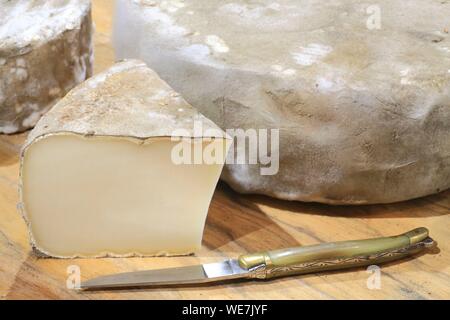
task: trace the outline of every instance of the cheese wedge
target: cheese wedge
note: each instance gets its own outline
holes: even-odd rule
[[[39,253],[49,256],[65,258],[81,257],[181,255],[192,253],[200,247],[209,205],[231,142],[224,132],[197,111],[140,61],[131,60],[118,63],[107,71],[88,80],[74,89],[41,119],[30,135],[21,153],[20,208],[29,226],[33,248]]]

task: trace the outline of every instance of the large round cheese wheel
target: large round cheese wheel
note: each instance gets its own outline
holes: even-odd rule
[[[450,2],[433,0],[380,0],[373,3],[354,0],[323,1],[319,0],[281,0],[275,1],[211,0],[159,1],[118,0],[114,39],[118,58],[139,58],[145,61],[193,105],[224,129],[234,128],[251,129],[279,129],[279,172],[274,175],[261,175],[262,164],[227,164],[222,178],[239,192],[267,194],[282,199],[322,202],[336,204],[388,203],[435,193],[450,187],[450,34]]]
[[[43,113],[47,110],[77,84],[85,80],[92,72],[92,24],[90,14],[90,0],[0,0],[0,133],[15,133],[33,127]]]

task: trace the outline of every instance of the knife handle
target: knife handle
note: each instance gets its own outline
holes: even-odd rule
[[[243,268],[250,271],[248,277],[264,279],[288,275],[310,273],[376,264],[399,259],[418,252],[426,247],[430,247],[435,243],[432,239],[428,237],[428,229],[421,227],[400,235],[396,236],[362,240],[336,242],[310,246],[298,247],[251,254],[243,255],[238,258],[239,265]]]

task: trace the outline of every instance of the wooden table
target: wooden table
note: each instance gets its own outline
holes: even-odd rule
[[[450,299],[450,191],[427,197],[397,204],[361,206],[334,206],[281,201],[261,196],[244,196],[236,193],[220,182],[212,202],[204,234],[203,247],[196,256],[169,258],[83,259],[74,260],[40,259],[31,253],[25,224],[16,209],[19,162],[18,155],[26,134],[0,137],[0,297],[10,299],[28,298],[51,299],[136,299],[267,299],[367,299],[411,299]],[[172,288],[78,293],[66,288],[67,268],[72,265],[79,265],[82,279],[115,272],[178,266],[217,261],[227,257],[234,257],[241,253],[259,250],[320,243],[326,241],[333,241],[393,235],[420,226],[428,227],[439,244],[439,249],[406,262],[390,264],[381,268],[381,289],[375,290],[367,288],[367,281],[371,274],[364,268],[352,271],[300,276],[275,280],[268,282],[248,282],[196,288]],[[96,53],[96,73],[113,64],[114,57],[110,42],[113,0],[95,0],[93,7],[93,14],[96,25],[95,45]]]

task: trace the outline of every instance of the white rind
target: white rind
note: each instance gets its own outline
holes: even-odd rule
[[[0,7],[0,78],[0,133],[10,134],[26,130],[33,127],[42,115],[72,88],[92,75],[92,66],[93,60],[91,8],[90,0],[52,0],[48,1],[36,0],[31,1],[19,0],[8,1],[0,0]]]
[[[450,42],[449,28],[450,3],[436,0],[411,0],[406,7],[401,0],[382,0],[374,4],[343,0],[327,2],[317,0],[249,1],[198,0],[174,1],[142,1],[118,0],[114,36],[117,58],[141,58],[190,103],[223,128],[280,128],[280,172],[273,176],[260,176],[260,165],[226,165],[222,178],[239,192],[265,194],[281,199],[320,202],[334,204],[363,204],[396,202],[436,193],[450,187]],[[369,20],[380,9],[381,24],[379,29],[373,29]]]
[[[154,137],[171,137],[179,128],[187,133],[182,136],[203,138],[205,132],[209,132],[210,137],[226,138],[225,133],[210,120],[205,117],[190,105],[166,83],[161,80],[156,73],[147,67],[145,63],[137,60],[126,60],[116,64],[107,70],[87,80],[72,90],[41,119],[30,133],[25,144],[24,149],[35,140],[45,135],[68,132],[86,136],[116,136],[143,139]],[[203,131],[198,133],[194,130],[196,121],[201,124]]]

